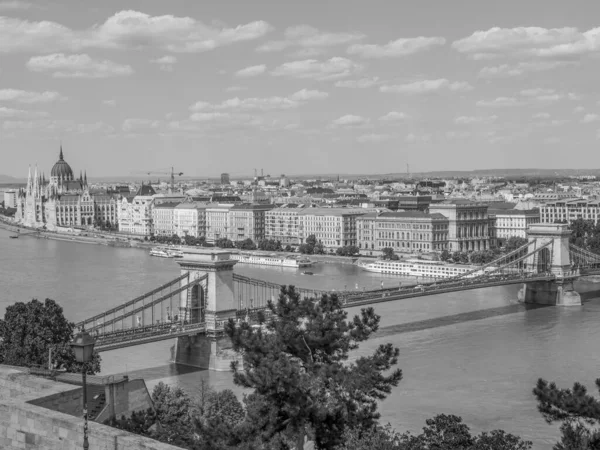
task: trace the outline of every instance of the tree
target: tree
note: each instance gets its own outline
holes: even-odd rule
[[[449,251],[447,250],[443,250],[440,254],[440,260],[446,262],[450,259],[451,259],[451,255]]]
[[[383,255],[383,259],[386,260],[398,260],[399,258],[395,253],[393,248],[389,247],[387,247],[382,249]]]
[[[278,240],[266,239],[261,239],[258,244],[258,248],[259,250],[270,251],[282,251],[282,246],[280,241]]]
[[[256,250],[257,247],[255,243],[250,238],[244,239],[246,240],[236,242],[235,244],[236,248],[243,250]]]
[[[311,246],[313,247],[317,244],[317,240],[315,235],[313,234],[307,237],[305,241],[306,244]]]
[[[340,247],[336,250],[336,254],[339,256],[353,256],[359,254],[360,251],[359,248],[353,245],[352,245]]]
[[[291,245],[287,244],[285,247],[284,251],[289,252],[293,252],[293,249]]]
[[[527,244],[528,240],[525,238],[520,237],[516,236],[509,237],[505,244],[505,249],[507,252],[511,252]]]
[[[61,368],[71,372],[80,372],[83,366],[76,362],[74,354],[69,344],[73,337],[74,331],[74,324],[68,321],[63,314],[63,310],[54,300],[46,299],[43,303],[35,299],[27,303],[18,302],[7,307],[5,313],[4,320],[0,320],[0,363],[4,364],[28,367],[48,367],[49,350],[52,349],[52,361],[56,368]],[[100,355],[95,351],[92,361],[86,364],[86,373],[93,374],[100,371]]]
[[[587,393],[586,387],[579,383],[574,383],[573,389],[559,389],[555,383],[549,383],[545,380],[540,378],[533,392],[538,402],[538,409],[548,423],[558,422],[562,423],[560,428],[562,433],[561,440],[554,446],[554,450],[590,450],[600,448],[600,401]],[[596,386],[600,391],[600,379],[596,379]]]
[[[378,420],[377,401],[385,399],[402,378],[401,370],[396,369],[385,375],[398,361],[399,350],[390,344],[380,345],[372,355],[359,357],[352,363],[348,363],[349,352],[358,348],[360,342],[367,340],[378,329],[380,318],[372,308],[361,309],[361,315],[348,322],[346,311],[337,295],[322,295],[320,299],[301,298],[293,286],[283,286],[278,301],[268,303],[268,320],[264,313],[259,316],[260,327],[254,327],[245,322],[239,324],[232,320],[226,324],[225,331],[232,341],[234,349],[243,355],[244,371],[239,370],[236,363],[232,364],[235,384],[255,390],[245,399],[247,414],[245,427],[253,432],[247,434],[267,443],[275,439],[288,443],[289,448],[301,448],[306,434],[312,435],[318,448],[331,449],[342,443],[344,430],[354,427],[373,428]]]
[[[220,248],[233,248],[236,246],[235,245],[232,241],[225,237],[221,238],[220,238],[215,241],[215,245]]]

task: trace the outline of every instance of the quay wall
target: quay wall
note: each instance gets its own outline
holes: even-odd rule
[[[83,419],[75,416],[43,407],[35,403],[42,397],[50,397],[56,399],[65,398],[74,403],[77,399],[72,396],[74,386],[33,376],[20,370],[0,365],[0,449],[72,450],[80,449],[83,442]],[[94,422],[89,422],[88,436],[91,450],[176,450],[180,448]]]

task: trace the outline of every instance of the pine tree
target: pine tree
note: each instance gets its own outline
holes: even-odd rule
[[[279,440],[289,448],[301,448],[306,436],[310,436],[319,449],[331,449],[342,443],[344,431],[350,427],[373,428],[380,416],[377,410],[377,402],[386,398],[393,387],[398,385],[402,377],[401,369],[390,370],[398,362],[399,350],[390,344],[380,345],[372,355],[359,357],[352,363],[348,362],[349,352],[358,348],[360,342],[367,340],[378,329],[380,318],[372,308],[364,309],[349,322],[338,295],[324,295],[319,299],[301,298],[293,286],[282,287],[278,302],[268,302],[268,319],[263,315],[259,318],[260,326],[252,326],[246,323],[237,324],[231,319],[224,329],[233,342],[234,349],[243,355],[244,371],[238,370],[237,363],[233,364],[235,384],[255,390],[245,399],[247,412],[246,427],[249,436],[258,436],[263,443]]]

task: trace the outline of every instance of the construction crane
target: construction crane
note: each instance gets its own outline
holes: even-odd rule
[[[173,167],[171,167],[171,171],[169,172],[145,172],[149,175],[170,175],[171,181],[171,192],[169,193],[174,193],[175,189],[175,175],[179,176],[183,176],[183,172],[176,173]]]

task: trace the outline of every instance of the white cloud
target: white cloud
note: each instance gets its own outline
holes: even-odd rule
[[[367,134],[359,136],[356,140],[361,143],[374,142],[382,142],[390,139],[391,137],[390,135],[386,134]]]
[[[367,124],[369,121],[368,119],[361,116],[354,115],[345,115],[340,117],[331,122],[333,126],[346,126],[350,127],[355,126],[359,126]]]
[[[358,33],[351,33],[341,32],[337,33],[329,32],[323,32],[313,27],[306,25],[299,25],[301,26],[288,27],[284,33],[285,40],[270,41],[256,48],[257,52],[271,52],[280,51],[293,46],[298,46],[312,49],[332,46],[346,44],[363,39],[365,35]]]
[[[28,91],[13,89],[0,89],[0,101],[13,101],[19,103],[29,104],[44,103],[67,100],[68,98],[54,91],[48,91],[40,92]]]
[[[24,1],[16,0],[9,0],[7,1],[0,1],[0,12],[4,11],[8,11],[27,10],[33,8],[34,6],[32,3]]]
[[[582,123],[591,123],[595,122],[600,121],[600,115],[588,113],[588,114],[585,115],[582,120]]]
[[[493,115],[491,116],[460,116],[455,119],[455,123],[464,125],[475,124],[489,124],[495,122],[499,116]]]
[[[322,62],[312,59],[288,62],[277,67],[269,73],[274,76],[284,76],[294,78],[322,80],[329,80],[342,78],[353,74],[363,69],[362,65],[355,63],[348,59],[341,57],[335,57]]]
[[[42,56],[32,57],[27,63],[27,67],[31,70],[37,72],[52,72],[53,77],[62,78],[103,78],[119,76],[127,76],[133,74],[133,69],[128,65],[123,65],[107,60],[98,60],[92,59],[88,54],[80,54],[66,55],[61,53]]]
[[[535,113],[537,114],[533,114],[532,117],[534,119],[548,119],[552,116],[548,113]]]
[[[39,111],[34,111],[14,109],[5,107],[0,107],[0,118],[37,118],[44,117],[48,116],[48,113]]]
[[[227,120],[231,118],[231,116],[229,113],[213,112],[199,112],[191,115],[190,118],[192,121],[199,122],[207,122],[219,120]]]
[[[416,135],[412,133],[409,133],[405,138],[405,142],[410,143],[423,143],[431,141],[431,136],[427,134],[420,135]]]
[[[174,66],[177,62],[177,58],[175,56],[171,55],[167,55],[162,57],[150,60],[151,63],[159,65],[160,70],[170,72],[174,70]]]
[[[412,38],[403,38],[391,41],[384,45],[366,44],[354,44],[348,48],[348,54],[356,54],[365,58],[383,58],[407,56],[419,52],[428,50],[434,47],[444,45],[447,41],[442,37],[421,37]]]
[[[400,121],[408,119],[409,117],[408,115],[402,112],[400,112],[392,111],[383,116],[382,116],[378,119],[381,121],[393,122],[391,121]]]
[[[323,91],[302,89],[286,97],[276,96],[261,98],[249,98],[241,99],[237,97],[226,100],[218,104],[212,104],[208,102],[200,101],[189,107],[192,112],[211,113],[221,111],[241,112],[256,111],[265,111],[289,109],[295,108],[300,106],[311,100],[323,99],[329,96]],[[200,117],[205,121],[208,116],[195,116]],[[224,118],[222,115],[217,117]]]
[[[235,74],[235,76],[240,77],[250,77],[259,75],[265,72],[266,70],[266,65],[262,64],[261,65],[257,65],[244,68],[245,69],[238,70]]]
[[[519,106],[524,105],[524,102],[517,99],[513,97],[498,97],[493,100],[481,100],[476,103],[477,106],[488,107],[504,107]]]
[[[534,88],[530,89],[521,90],[519,95],[530,97],[534,97],[552,95],[555,93],[555,89]]]
[[[76,51],[85,48],[104,48],[137,49],[149,47],[161,48],[173,52],[201,52],[238,42],[251,40],[259,38],[271,31],[272,27],[264,21],[257,21],[234,27],[219,27],[206,25],[190,17],[176,17],[172,15],[152,16],[141,12],[125,10],[116,13],[101,24],[82,30],[73,30],[56,22],[46,21],[38,22],[0,16],[0,52],[15,52],[19,51],[36,52],[40,51],[47,52]]]
[[[247,87],[243,86],[230,86],[225,89],[226,92],[235,92],[242,91],[247,89]]]
[[[344,88],[368,88],[373,86],[379,84],[379,77],[373,77],[371,78],[365,78],[354,80],[340,80],[335,82],[335,87]]]
[[[148,130],[157,128],[160,124],[160,121],[156,120],[144,119],[134,118],[130,118],[123,121],[122,130],[128,132],[142,130]]]
[[[404,94],[422,94],[436,92],[441,90],[458,91],[466,91],[474,89],[468,82],[451,82],[446,79],[437,79],[435,80],[424,80],[406,84],[398,85],[382,86],[380,89],[381,92],[386,92]]]
[[[468,54],[475,58],[481,57],[506,56],[555,58],[563,58],[597,52],[600,48],[600,28],[594,28],[582,33],[576,28],[568,27],[548,29],[541,27],[526,27],[504,28],[495,27],[485,31],[478,31],[467,37],[456,41],[451,45],[459,52]]]
[[[503,64],[496,66],[488,66],[481,69],[478,75],[483,78],[496,78],[518,76],[533,72],[537,72],[557,69],[558,67],[574,66],[579,63],[575,61],[531,61],[527,62],[521,62],[517,64]]]
[[[586,109],[582,106],[578,106],[574,108],[573,113],[579,113],[584,111]]]
[[[117,103],[115,99],[108,99],[110,100],[105,100],[101,102],[104,104],[104,105],[113,107],[116,106]]]

